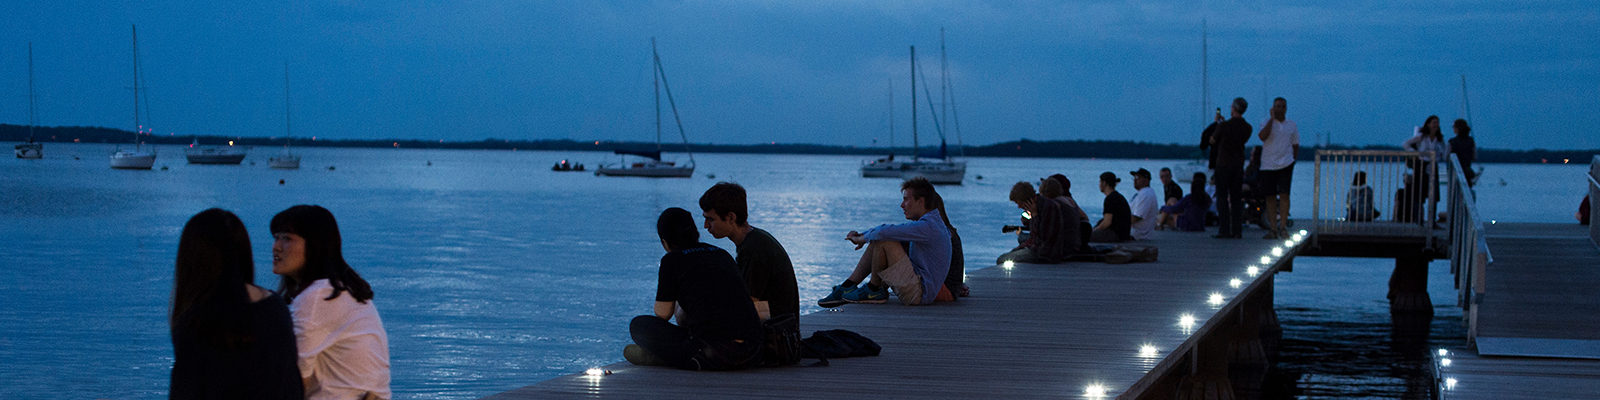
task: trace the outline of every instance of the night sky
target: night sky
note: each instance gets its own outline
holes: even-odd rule
[[[910,105],[908,46],[915,46],[935,103],[939,102],[939,28],[946,29],[948,72],[964,142],[986,144],[1023,138],[1038,140],[1101,139],[1193,143],[1211,111],[1201,106],[1202,20],[1209,40],[1209,104],[1215,108],[1241,95],[1253,104],[1245,118],[1259,125],[1272,97],[1286,97],[1304,143],[1399,145],[1430,113],[1449,121],[1464,117],[1462,75],[1480,148],[1600,148],[1600,3],[1592,1],[1291,2],[1103,1],[1060,2],[730,1],[644,2],[640,1],[295,1],[283,2],[195,2],[7,1],[0,8],[5,20],[0,48],[0,123],[27,124],[27,45],[33,42],[40,125],[133,128],[131,26],[138,25],[140,55],[150,108],[148,126],[161,135],[281,136],[284,132],[284,66],[289,68],[295,136],[465,140],[500,139],[654,140],[650,37],[655,38],[691,142],[741,144],[776,142],[867,146],[888,144],[891,84],[897,144],[909,143]],[[926,100],[918,98],[923,142],[936,140]]]

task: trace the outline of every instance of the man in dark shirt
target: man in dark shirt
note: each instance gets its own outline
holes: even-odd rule
[[[1212,137],[1217,127],[1225,120],[1218,107],[1215,115],[1214,122],[1210,124],[1203,130],[1201,141],[1199,148],[1203,151],[1207,153],[1208,159],[1208,169],[1215,170],[1217,157],[1217,147],[1213,145]]]
[[[764,319],[786,315],[794,315],[794,330],[798,332],[798,294],[796,278],[792,262],[781,243],[766,231],[749,225],[745,190],[738,183],[720,182],[708,189],[698,200],[705,220],[704,227],[714,238],[727,238],[736,245],[738,269],[753,302]]]
[[[1103,205],[1103,217],[1093,229],[1091,242],[1120,242],[1133,240],[1131,233],[1132,216],[1130,207],[1125,197],[1115,190],[1115,186],[1120,180],[1114,173],[1107,171],[1100,175],[1099,189],[1106,195]]]
[[[997,263],[1011,261],[1024,263],[1051,264],[1062,262],[1077,246],[1076,213],[1071,214],[1065,205],[1050,197],[1035,193],[1030,183],[1018,182],[1012,188],[1009,198],[1017,207],[1029,213],[1032,217],[1029,221],[1030,236],[1011,251],[998,257]],[[1054,181],[1046,180],[1048,184],[1058,185]]]
[[[1163,184],[1163,201],[1160,207],[1174,206],[1185,196],[1182,189],[1172,178],[1172,173],[1170,168],[1162,167],[1159,172],[1159,178]],[[1165,212],[1161,212],[1158,218],[1156,229],[1163,229],[1167,227],[1171,227],[1176,228],[1177,218],[1171,214]]]
[[[725,370],[746,368],[759,363],[763,332],[759,318],[738,274],[734,260],[723,250],[699,241],[692,214],[680,208],[668,208],[658,219],[657,228],[663,247],[668,253],[661,258],[654,314],[635,317],[630,324],[630,333],[635,343],[624,348],[624,358],[637,365],[664,365],[693,370]],[[669,322],[680,306],[682,310],[676,325]]]
[[[1248,105],[1244,98],[1235,98],[1231,107],[1231,118],[1220,124],[1212,136],[1213,145],[1217,147],[1217,157],[1215,179],[1217,188],[1215,198],[1219,216],[1219,232],[1216,238],[1242,238],[1243,208],[1242,185],[1245,144],[1249,140],[1253,127],[1241,118]]]
[[[1449,152],[1455,155],[1461,166],[1463,174],[1470,188],[1476,185],[1476,172],[1472,168],[1476,154],[1475,140],[1470,136],[1471,128],[1464,119],[1458,119],[1452,124],[1456,136],[1448,140]]]

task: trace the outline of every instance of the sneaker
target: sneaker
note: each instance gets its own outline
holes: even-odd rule
[[[851,303],[860,303],[879,304],[887,302],[889,295],[887,288],[875,291],[870,289],[870,285],[864,284],[848,292],[843,295],[843,299]]]
[[[623,353],[625,359],[632,364],[643,366],[656,366],[665,365],[665,361],[636,344],[629,344],[625,346]]]
[[[827,296],[817,301],[817,303],[820,307],[827,308],[834,308],[849,303],[844,298],[845,293],[856,288],[840,285],[832,288],[832,292]]]

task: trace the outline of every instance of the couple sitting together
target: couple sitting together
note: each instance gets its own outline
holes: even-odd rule
[[[725,182],[714,185],[699,199],[705,228],[714,238],[728,238],[736,244],[737,259],[718,247],[699,241],[699,233],[690,211],[671,207],[660,214],[656,228],[666,254],[662,257],[653,315],[636,316],[629,326],[634,343],[624,347],[624,357],[635,365],[663,365],[692,370],[727,370],[785,363],[774,359],[773,333],[798,335],[798,293],[793,266],[781,244],[767,232],[749,225],[745,191],[740,185]],[[910,222],[895,225],[885,224],[861,232],[851,231],[845,237],[859,249],[867,248],[850,277],[817,304],[832,308],[848,303],[885,303],[891,288],[904,305],[932,304],[937,297],[951,296],[941,281],[950,279],[953,248],[960,248],[943,210],[943,202],[927,179],[916,178],[901,184],[901,206]]]

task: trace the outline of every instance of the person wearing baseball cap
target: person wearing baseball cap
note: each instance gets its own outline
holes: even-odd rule
[[[1133,178],[1133,184],[1136,192],[1131,202],[1131,219],[1130,234],[1134,240],[1147,240],[1154,230],[1159,212],[1160,203],[1159,196],[1150,186],[1152,178],[1150,171],[1141,168],[1130,172]]]

